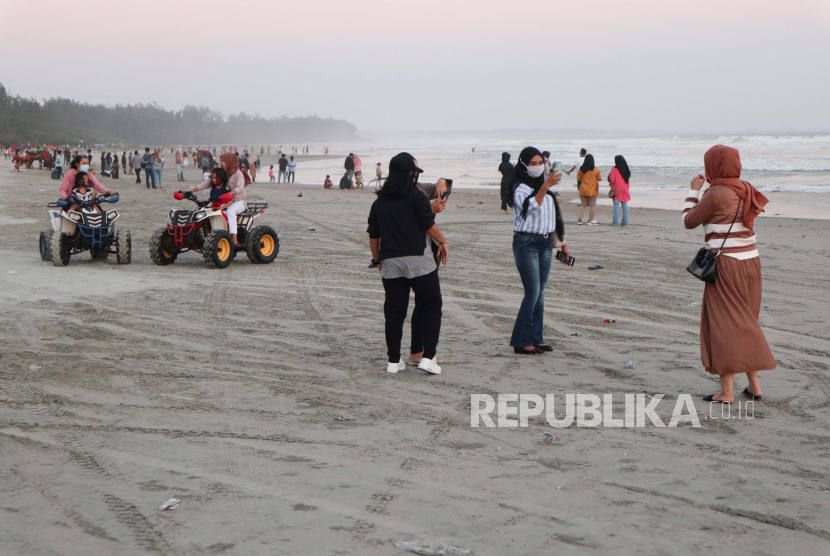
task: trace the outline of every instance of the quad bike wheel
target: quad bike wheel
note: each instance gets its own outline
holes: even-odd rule
[[[253,228],[246,237],[245,248],[248,257],[251,262],[255,264],[269,264],[277,257],[279,250],[279,239],[277,234],[271,227],[263,225]]]
[[[53,265],[60,267],[69,265],[70,255],[70,244],[71,236],[63,233],[53,233],[52,238],[52,246],[51,248]]]
[[[150,255],[153,262],[158,265],[169,265],[176,261],[179,251],[175,244],[173,236],[168,233],[167,228],[159,228],[153,233],[149,249]]]
[[[118,230],[115,237],[116,255],[118,264],[130,264],[131,260],[131,254],[132,250],[131,243],[131,233],[127,230]]]
[[[235,252],[231,238],[228,232],[224,230],[214,230],[207,234],[204,244],[203,251],[203,255],[206,265],[210,268],[227,268],[235,256]]]
[[[52,241],[54,230],[44,230],[40,232],[39,244],[40,254],[42,261],[48,262],[52,260]]]

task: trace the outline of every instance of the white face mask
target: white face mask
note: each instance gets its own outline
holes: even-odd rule
[[[537,178],[541,176],[544,172],[544,165],[533,166],[529,166],[525,165],[526,166],[528,175],[532,178]]]

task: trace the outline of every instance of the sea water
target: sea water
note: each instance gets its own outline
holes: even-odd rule
[[[502,152],[509,152],[514,164],[520,151],[528,144],[551,152],[551,159],[568,169],[579,161],[579,149],[585,148],[592,153],[605,181],[617,154],[625,156],[632,173],[631,184],[632,206],[680,209],[692,177],[703,172],[703,156],[707,149],[716,144],[732,146],[740,151],[743,168],[742,179],[750,182],[769,197],[771,202],[767,215],[830,218],[830,134],[780,134],[776,135],[731,135],[671,136],[567,139],[529,136],[523,139],[427,138],[356,142],[351,144],[329,145],[330,153],[356,152],[362,160],[364,178],[367,183],[375,178],[375,165],[380,161],[385,176],[390,157],[402,151],[410,152],[425,171],[423,181],[433,181],[440,177],[453,178],[455,187],[498,189],[501,177],[498,171]],[[321,183],[329,173],[336,185],[343,173],[341,161],[324,160],[298,164],[297,176],[302,183]],[[576,189],[575,173],[564,177],[558,190]],[[600,190],[600,204],[607,204],[607,180]]]

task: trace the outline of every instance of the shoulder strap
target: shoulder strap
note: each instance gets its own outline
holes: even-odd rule
[[[732,222],[726,236],[723,241],[720,249],[718,253],[718,255],[720,255],[724,248],[725,243],[729,236],[736,220],[738,214],[740,210],[741,202],[742,201],[739,197],[739,204]]]

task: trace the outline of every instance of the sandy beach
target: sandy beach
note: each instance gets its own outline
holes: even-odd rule
[[[707,375],[700,365],[698,327],[703,285],[684,270],[703,241],[703,232],[683,230],[679,211],[632,208],[630,228],[610,227],[611,207],[598,206],[599,227],[576,226],[575,188],[562,187],[568,242],[576,267],[554,266],[546,294],[546,334],[554,353],[524,358],[512,354],[508,341],[523,292],[511,251],[512,216],[500,213],[496,191],[456,190],[437,221],[450,243],[450,264],[440,271],[445,306],[439,348],[444,373],[433,377],[410,366],[398,375],[386,375],[381,280],[370,263],[366,221],[373,193],[268,183],[267,169],[277,158],[266,156],[248,197],[271,205],[259,222],[278,230],[281,250],[273,265],[252,265],[242,254],[225,270],[207,270],[200,255],[187,252],[168,268],[153,265],[147,249],[152,230],[165,225],[177,190],[174,163],[165,167],[163,190],[147,190],[128,175],[102,183],[121,192],[118,227],[132,230],[133,263],[124,266],[79,255],[64,269],[39,260],[37,234],[49,226],[45,205],[57,198],[58,185],[44,169],[12,173],[4,162],[0,178],[0,554],[19,555],[368,555],[404,554],[396,541],[435,540],[479,554],[820,554],[830,548],[830,325],[830,255],[827,220],[760,218],[755,221],[765,283],[761,322],[779,369],[761,374],[765,400],[755,403],[755,419],[709,419],[709,405],[699,397],[718,391],[717,377]],[[666,418],[679,394],[692,394],[703,426],[668,428],[551,428],[540,415],[526,428],[470,428],[470,394],[561,393],[666,394],[659,413]],[[157,509],[171,497],[182,501],[173,512]],[[557,436],[552,446],[539,443],[544,431]],[[188,187],[197,183],[195,169],[187,167]]]

